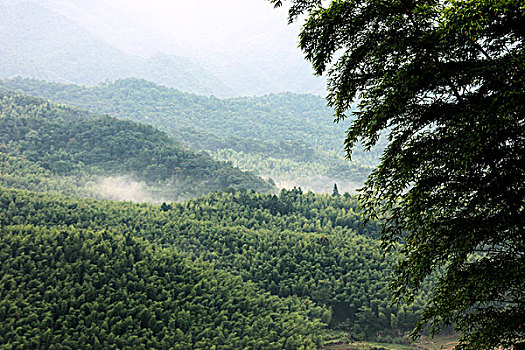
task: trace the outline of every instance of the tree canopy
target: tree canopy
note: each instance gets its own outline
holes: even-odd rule
[[[269,293],[282,299],[291,298],[314,308],[307,314],[324,322],[311,329],[306,329],[305,335],[325,335],[323,329],[326,324],[333,330],[344,330],[357,340],[374,339],[380,341],[405,341],[405,334],[410,331],[421,313],[429,286],[409,305],[389,305],[389,292],[387,285],[397,258],[395,254],[382,255],[377,238],[377,225],[372,222],[362,226],[361,216],[356,213],[358,201],[347,194],[335,197],[328,194],[303,193],[300,189],[282,190],[279,195],[233,190],[222,193],[215,193],[182,203],[153,205],[85,199],[48,193],[38,193],[0,188],[0,232],[13,230],[22,238],[27,234],[19,230],[20,226],[29,227],[32,235],[41,235],[32,228],[48,228],[74,236],[74,232],[107,232],[106,239],[137,238],[158,246],[172,249],[192,262],[203,262],[230,275],[240,277],[244,283],[253,283],[260,293]],[[3,255],[0,239],[0,266],[6,266],[3,275],[16,274],[8,264],[10,255]],[[10,327],[3,318],[0,303],[0,335],[2,327]],[[13,295],[25,294],[24,286],[20,285]],[[32,246],[26,240],[21,246]],[[16,245],[9,243],[5,250]],[[31,274],[27,278],[40,279]],[[112,277],[117,280],[119,273]]]
[[[134,179],[114,182],[113,187],[122,186],[123,191],[134,192],[126,183],[140,181],[143,201],[180,200],[230,188],[247,188],[270,192],[275,187],[261,178],[233,167],[231,163],[215,161],[207,154],[186,149],[164,133],[150,126],[100,115],[48,101],[0,89],[0,185],[42,191],[54,190],[64,193],[88,196],[109,197],[100,189],[108,186],[104,184],[107,179]]]
[[[47,82],[30,79],[15,78],[8,80],[0,80],[0,85],[11,91],[18,91],[31,96],[36,96],[99,113],[154,126],[190,149],[205,151],[218,160],[230,161],[240,168],[286,184],[290,183],[318,192],[331,192],[333,183],[337,181],[340,191],[348,191],[357,184],[362,185],[380,157],[380,152],[364,152],[360,149],[354,150],[354,162],[349,163],[345,161],[340,139],[344,137],[345,130],[343,125],[334,125],[330,119],[332,110],[326,107],[326,101],[320,96],[284,93],[255,97],[244,97],[221,99],[185,93],[140,79],[127,79],[103,83],[92,87]]]
[[[289,19],[295,21],[306,16],[300,35],[300,46],[317,74],[329,74],[327,103],[335,109],[336,122],[346,120],[350,106],[357,105],[345,142],[347,153],[351,158],[353,147],[360,142],[370,149],[382,133],[388,134],[389,143],[376,170],[372,173],[361,193],[366,210],[371,217],[384,217],[383,238],[387,248],[395,248],[394,242],[402,242],[403,259],[392,285],[399,300],[410,297],[427,277],[435,273],[437,280],[433,295],[414,333],[415,337],[427,326],[435,332],[449,324],[462,334],[460,349],[510,348],[525,341],[525,185],[524,155],[525,151],[525,3],[521,0],[477,0],[473,1],[407,0],[290,0]],[[283,4],[282,0],[269,0],[277,7]]]

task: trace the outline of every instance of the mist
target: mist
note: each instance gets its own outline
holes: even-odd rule
[[[120,201],[129,201],[139,203],[149,203],[156,204],[166,202],[166,199],[154,194],[146,189],[144,183],[134,180],[132,176],[128,175],[122,175],[120,176],[109,176],[101,179],[94,183],[91,183],[87,185],[96,196],[105,199]]]
[[[111,2],[99,0],[42,0],[40,4],[76,22],[94,36],[128,53],[147,58],[159,53],[185,58],[212,72],[233,91],[233,95],[259,95],[287,91],[325,95],[325,79],[313,76],[310,64],[304,60],[297,43],[300,24],[287,24],[287,12],[284,8],[274,9],[268,0],[193,0],[189,1],[165,0],[116,0]]]
[[[299,187],[304,191],[310,191],[318,193],[332,193],[335,183],[337,186],[340,194],[347,192],[350,194],[356,194],[359,188],[363,187],[363,184],[359,184],[351,181],[333,178],[326,176],[321,175],[317,176],[313,176],[301,178],[285,178],[273,179],[278,188],[292,189],[295,187]]]

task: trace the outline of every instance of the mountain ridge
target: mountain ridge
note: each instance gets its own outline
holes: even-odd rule
[[[149,79],[161,84],[206,95],[213,95],[229,96],[233,91],[223,83],[209,71],[188,59],[159,53],[146,58],[127,53],[105,42],[82,28],[73,21],[32,1],[12,2],[0,0],[0,45],[3,49],[0,53],[0,77],[5,78],[20,76],[87,85],[92,85],[108,80],[135,76]]]
[[[19,176],[18,185],[16,178],[11,176],[14,169],[30,174],[40,181],[41,189],[58,188],[54,183],[58,178],[67,183],[66,189],[78,195],[78,189],[87,186],[85,194],[101,193],[100,186],[109,190],[125,185],[130,192],[143,190],[154,201],[167,201],[180,200],[231,187],[256,189],[269,192],[274,187],[254,175],[242,172],[227,163],[215,161],[205,153],[195,153],[185,149],[164,133],[150,126],[96,114],[87,111],[0,89],[0,155],[4,160],[0,166],[0,183],[26,188],[25,176]],[[75,183],[86,184],[75,187]]]
[[[324,99],[314,95],[287,93],[272,94],[256,97],[241,97],[221,99],[212,96],[208,97],[182,92],[140,79],[127,79],[104,83],[90,88],[72,85],[49,83],[28,79],[0,80],[0,86],[47,98],[118,117],[152,125],[166,132],[188,147],[209,152],[217,159],[230,161],[242,168],[273,179],[282,186],[290,187],[297,186],[316,191],[331,192],[334,182],[344,191],[351,191],[362,184],[379,159],[380,146],[368,153],[357,147],[351,163],[344,159],[343,144],[346,129],[344,124],[333,124],[333,116]]]

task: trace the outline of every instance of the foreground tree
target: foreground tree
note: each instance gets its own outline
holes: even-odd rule
[[[525,72],[525,1],[509,0],[446,1],[440,0],[334,0],[329,3],[319,0],[290,0],[289,21],[307,16],[300,35],[300,46],[318,74],[329,73],[328,102],[335,110],[336,122],[344,120],[353,103],[357,104],[345,143],[349,158],[355,143],[361,142],[370,149],[383,132],[388,134],[389,142],[378,167],[370,176],[361,194],[370,217],[385,217],[383,235],[385,246],[393,250],[401,242],[402,261],[393,284],[397,300],[410,299],[429,275],[435,273],[436,281],[434,293],[413,335],[418,336],[426,326],[435,332],[450,324],[462,334],[460,349],[520,348],[525,340]],[[276,7],[282,5],[282,0],[270,0]]]

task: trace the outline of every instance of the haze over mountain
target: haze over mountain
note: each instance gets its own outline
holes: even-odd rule
[[[219,4],[208,1],[180,2],[156,1],[150,2],[100,1],[27,0],[23,1],[0,0],[0,77],[20,76],[90,85],[106,80],[130,77],[139,77],[184,91],[217,96],[252,95],[286,91],[324,94],[324,80],[313,76],[309,64],[304,61],[296,46],[296,29],[286,26],[284,14],[273,10],[270,4],[255,0],[230,0]]]
[[[107,43],[84,29],[75,22],[34,2],[0,1],[0,77],[22,76],[35,77],[48,80],[92,85],[105,80],[135,76],[143,77],[164,85],[177,87],[182,90],[203,94],[231,95],[231,90],[210,72],[187,59],[177,56],[158,53],[145,58],[127,53]]]

